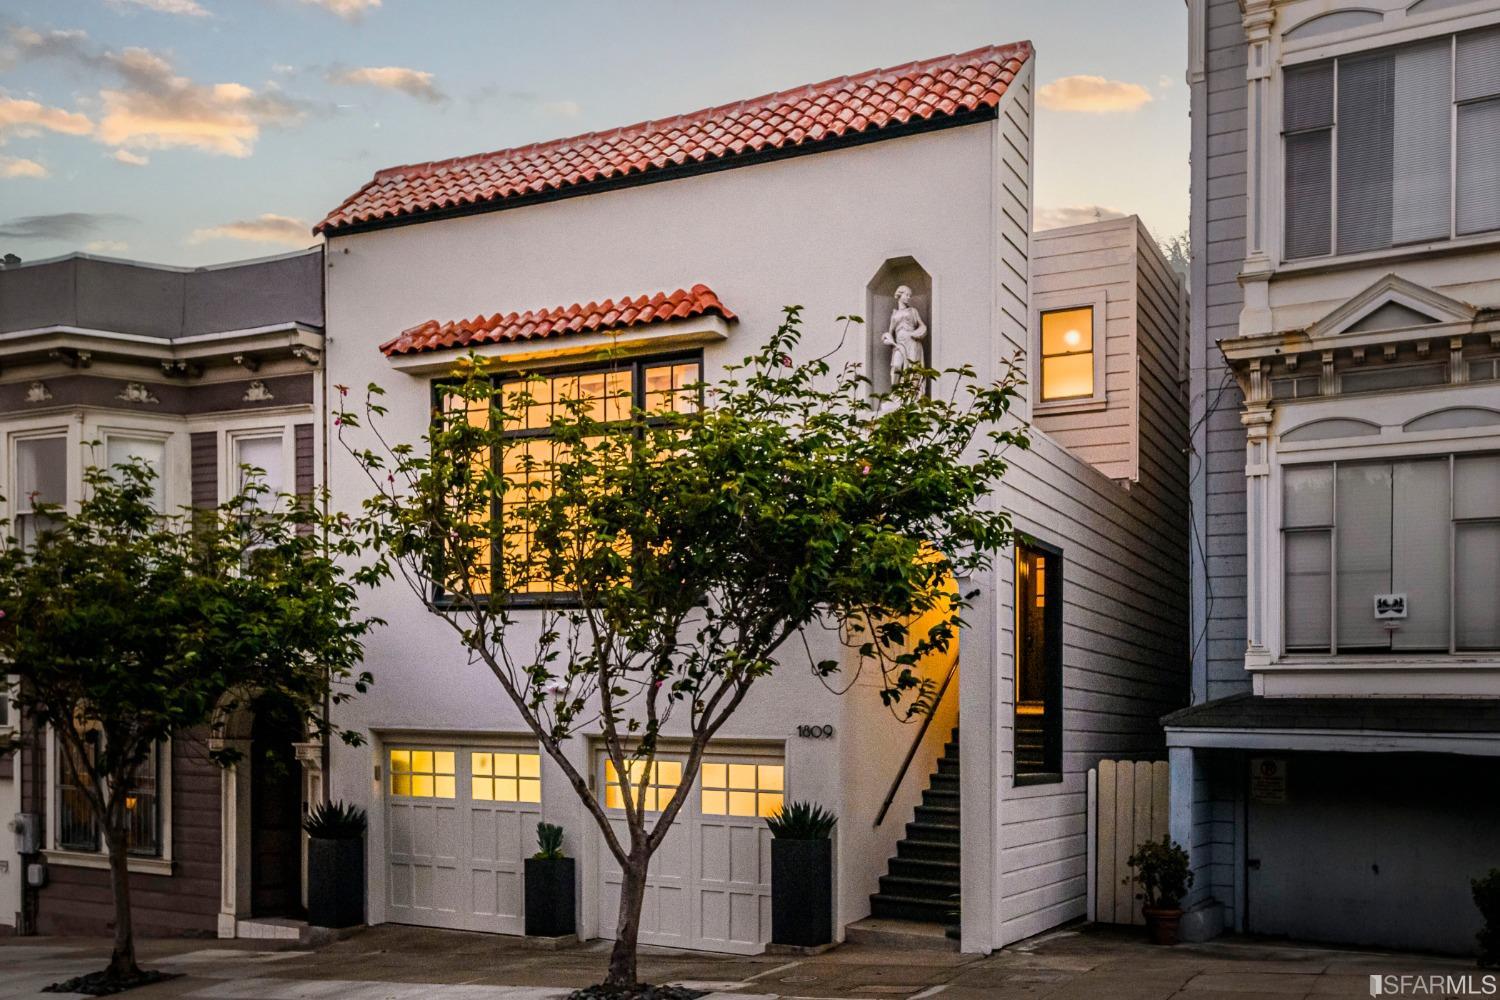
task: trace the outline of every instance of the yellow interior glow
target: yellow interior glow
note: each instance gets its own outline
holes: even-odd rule
[[[1042,313],[1041,390],[1043,401],[1087,397],[1094,395],[1094,364],[1093,309],[1087,307]]]

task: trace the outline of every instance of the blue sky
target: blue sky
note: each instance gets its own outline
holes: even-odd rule
[[[1036,204],[1039,225],[1093,217],[1094,211],[1137,213],[1160,239],[1186,230],[1188,199],[1186,12],[1182,0],[740,0],[559,0],[525,3],[508,0],[7,0],[0,8],[0,249],[32,260],[77,250],[177,264],[200,264],[273,253],[313,242],[307,228],[383,166],[495,149],[676,114],[853,72],[1029,37],[1037,46],[1041,105],[1038,112]]]

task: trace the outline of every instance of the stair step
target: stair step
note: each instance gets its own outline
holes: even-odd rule
[[[904,857],[899,854],[889,860],[889,874],[894,877],[921,878],[957,884],[960,880],[960,864],[955,850],[953,858],[943,857]]]
[[[899,953],[917,950],[958,951],[958,942],[947,933],[948,928],[942,923],[904,920],[893,920],[867,917],[845,927],[846,943],[869,945]]]
[[[932,807],[950,807],[956,810],[959,806],[960,794],[958,788],[941,788],[929,787],[923,794],[922,805]]]
[[[904,860],[926,860],[951,862],[957,864],[959,860],[959,845],[955,842],[934,841],[920,838],[908,838],[897,842],[897,858]]]
[[[957,825],[937,824],[914,821],[906,825],[907,839],[914,840],[934,841],[956,846],[960,843],[960,830]]]
[[[956,793],[959,789],[959,775],[955,773],[934,772],[929,781],[929,789],[951,790]]]
[[[960,755],[959,744],[956,742],[949,742],[944,744],[944,757],[958,760]]]
[[[940,758],[937,763],[938,768],[937,773],[941,775],[951,775],[957,777],[960,772],[960,766],[957,759]]]
[[[960,909],[958,899],[941,901],[876,893],[871,897],[872,915],[878,918],[926,921],[951,922],[955,913]]]
[[[879,878],[879,894],[887,896],[928,900],[947,903],[956,908],[961,887],[957,880],[944,882],[923,878],[910,878],[892,875],[886,875]]]
[[[956,805],[930,805],[925,803],[914,808],[914,818],[915,822],[959,828],[960,823],[960,808]]]

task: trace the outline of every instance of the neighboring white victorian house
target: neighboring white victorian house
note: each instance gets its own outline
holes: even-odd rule
[[[995,497],[1032,540],[968,582],[980,593],[954,655],[926,665],[936,682],[957,674],[929,729],[900,723],[881,707],[869,678],[838,697],[794,657],[758,686],[715,741],[699,782],[654,864],[641,935],[646,944],[755,953],[769,937],[768,811],[787,799],[816,800],[836,812],[836,933],[870,914],[948,922],[960,908],[963,948],[983,952],[1083,915],[1087,895],[1086,772],[1099,758],[1161,755],[1160,714],[1182,704],[1187,646],[1185,399],[1178,366],[1183,334],[1180,286],[1135,218],[1031,236],[1033,49],[1023,42],[852,76],[659,121],[498,152],[384,170],[326,218],[330,380],[384,386],[384,432],[415,444],[431,420],[433,385],[470,348],[496,361],[497,381],[534,371],[568,395],[625,387],[641,402],[662,400],[701,377],[711,381],[766,341],[789,303],[804,306],[806,353],[867,364],[878,381],[889,368],[881,336],[901,285],[929,331],[923,348],[935,368],[972,364],[983,381],[1023,351],[1032,383],[1018,413],[1037,428]],[[613,933],[618,877],[589,818],[485,669],[468,661],[449,628],[398,584],[364,595],[362,609],[390,623],[366,644],[373,689],[338,709],[338,723],[370,734],[368,747],[332,749],[330,793],[369,808],[369,921],[521,933],[521,868],[541,818],[566,827],[565,850],[579,859],[581,935]],[[335,507],[356,511],[369,487],[353,458],[329,447]],[[616,800],[593,734],[580,733],[569,750],[608,810]],[[667,741],[656,783],[663,797],[676,791],[681,743]],[[853,312],[871,321],[846,333],[835,317]],[[818,655],[845,655],[826,637],[811,637]],[[518,642],[537,616],[518,606]],[[520,434],[545,435],[545,419]]]
[[[1500,863],[1500,413],[1500,3],[1490,0],[1191,0],[1193,115],[1193,294],[1194,706],[1166,718],[1173,773],[1173,836],[1190,847],[1198,877],[1188,931],[1202,936],[1222,927],[1338,942],[1470,952],[1479,923],[1468,881]]]

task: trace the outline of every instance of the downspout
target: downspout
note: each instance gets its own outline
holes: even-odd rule
[[[322,258],[323,264],[320,277],[322,294],[324,341],[321,355],[320,392],[320,410],[317,423],[321,430],[321,485],[324,491],[322,513],[326,520],[331,513],[330,504],[331,499],[328,422],[329,400],[328,372],[329,368],[329,350],[332,343],[328,312],[328,271],[332,268],[328,258],[328,248],[325,240]],[[323,804],[331,802],[331,704],[331,684],[324,694],[323,719],[325,729],[320,748],[320,764],[322,775],[320,785]],[[325,523],[324,531],[325,557],[327,554],[327,528]]]

